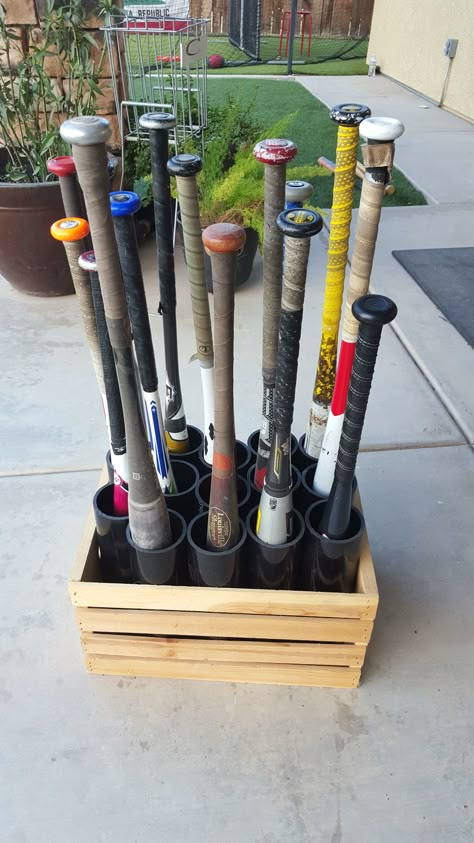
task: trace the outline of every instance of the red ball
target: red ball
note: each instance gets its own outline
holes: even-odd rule
[[[224,67],[225,63],[224,57],[218,54],[212,54],[208,59],[208,66],[211,68],[220,68]]]

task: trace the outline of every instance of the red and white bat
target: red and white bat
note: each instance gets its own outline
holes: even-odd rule
[[[316,493],[324,497],[328,496],[332,485],[339,446],[359,325],[351,310],[354,301],[368,293],[385,185],[389,181],[394,152],[394,142],[404,132],[404,125],[398,119],[370,117],[360,123],[359,132],[367,141],[362,150],[366,170],[364,174],[347,297],[345,307],[342,339],[333,396],[326,429],[314,478],[313,487]]]

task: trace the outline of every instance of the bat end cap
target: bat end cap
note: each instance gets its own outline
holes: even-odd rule
[[[59,241],[66,242],[75,242],[84,239],[89,233],[89,225],[87,221],[81,218],[70,217],[58,220],[51,225],[50,232],[53,238]]]
[[[110,193],[110,200],[111,212],[113,217],[119,217],[130,216],[136,213],[141,207],[141,201],[139,197],[135,192],[129,191],[114,191]]]
[[[173,156],[168,162],[167,167],[170,176],[187,177],[194,176],[202,170],[202,159],[197,155],[184,153]]]
[[[352,306],[352,312],[354,316],[359,322],[371,325],[377,325],[382,326],[391,322],[396,316],[398,311],[395,303],[389,298],[385,296],[372,294],[368,294],[357,299]]]
[[[209,226],[202,232],[202,238],[205,249],[208,254],[217,253],[233,253],[238,252],[244,247],[246,236],[244,229],[236,224],[226,223],[217,223]]]
[[[49,172],[58,176],[59,177],[66,177],[76,173],[76,168],[72,156],[68,155],[54,157],[48,160],[47,164],[47,168]]]
[[[399,120],[395,118],[383,117],[371,117],[362,121],[359,127],[360,135],[367,140],[370,140],[381,143],[394,141],[402,135],[405,129],[404,124]]]
[[[152,130],[170,130],[176,127],[176,119],[173,114],[166,112],[148,112],[139,117],[139,124],[141,128]]]
[[[296,156],[298,151],[297,147],[291,140],[280,138],[276,139],[266,139],[261,141],[254,146],[253,154],[256,159],[262,163],[272,165],[280,165],[288,162]]]
[[[301,208],[297,208],[284,211],[277,217],[277,224],[279,228],[285,236],[301,239],[311,237],[319,233],[323,226],[323,221],[321,216],[317,213],[309,209]]]
[[[97,265],[94,251],[87,251],[80,255],[78,262],[79,266],[84,270],[90,272],[97,272]]]
[[[361,122],[371,116],[371,111],[369,107],[363,104],[351,103],[343,103],[335,106],[330,110],[329,115],[332,120],[337,123],[344,126],[354,127],[359,126]]]
[[[72,145],[85,146],[97,145],[108,141],[111,135],[111,127],[108,120],[103,117],[95,115],[82,115],[70,119],[64,122],[60,128],[60,133],[63,140]]]

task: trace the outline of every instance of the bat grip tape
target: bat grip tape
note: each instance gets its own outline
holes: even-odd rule
[[[133,216],[114,217],[114,225],[120,260],[123,280],[131,325],[141,383],[145,392],[153,392],[157,390],[158,380],[149,318],[134,221]]]
[[[104,308],[98,275],[96,272],[90,272],[90,281],[102,361],[105,392],[109,417],[111,444],[112,451],[116,454],[125,452],[125,430],[123,413],[114,358],[106,323]]]
[[[382,330],[381,326],[375,325],[360,324],[359,336],[357,341],[344,418],[335,472],[336,479],[344,484],[351,483],[355,470],[364,422]]]
[[[169,173],[167,169],[168,153],[168,132],[164,130],[151,130],[150,135],[150,152],[151,158],[156,241],[158,256],[158,263],[160,283],[160,298],[161,310],[166,313],[176,309],[176,294],[174,262],[173,228]]]

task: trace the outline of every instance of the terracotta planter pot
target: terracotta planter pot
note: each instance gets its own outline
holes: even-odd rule
[[[59,296],[75,293],[67,262],[63,244],[51,238],[50,229],[51,224],[65,215],[58,182],[33,184],[16,184],[0,183],[0,272],[11,285],[17,290],[30,295],[43,296]]]

